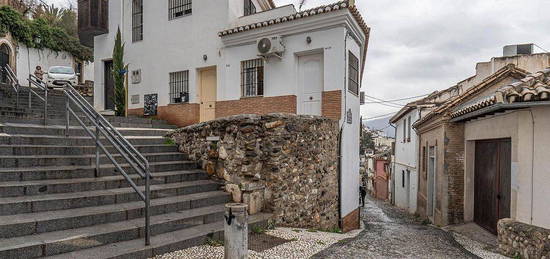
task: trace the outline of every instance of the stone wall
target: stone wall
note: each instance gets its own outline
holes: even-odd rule
[[[501,253],[507,256],[514,257],[536,259],[534,258],[543,259],[550,259],[550,230],[543,228],[518,222],[511,219],[503,219],[498,222],[498,235],[499,249]]]
[[[188,154],[190,158],[200,162],[210,175],[225,182],[227,190],[232,193],[234,201],[248,203],[251,215],[261,210],[273,213],[276,223],[281,226],[328,229],[335,229],[338,225],[338,131],[337,121],[322,117],[287,114],[269,114],[267,115],[239,115],[223,118],[178,129],[169,135],[179,146],[181,152]]]

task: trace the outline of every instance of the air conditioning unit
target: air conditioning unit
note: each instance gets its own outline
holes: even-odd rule
[[[264,57],[275,56],[281,58],[282,53],[285,51],[285,46],[283,45],[282,38],[281,36],[274,36],[270,37],[262,38],[258,40],[257,41],[258,56]]]

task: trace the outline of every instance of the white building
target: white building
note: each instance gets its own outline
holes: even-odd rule
[[[417,192],[418,172],[417,174],[418,138],[411,125],[419,119],[420,110],[414,106],[406,106],[390,119],[390,123],[394,124],[396,128],[395,148],[394,152],[393,169],[394,174],[393,181],[393,198],[395,205],[401,208],[406,209],[411,213],[416,213]]]
[[[95,107],[99,110],[113,109],[113,86],[109,71],[116,31],[120,27],[125,44],[125,63],[129,64],[130,77],[129,92],[129,113],[136,115],[155,115],[176,125],[183,126],[236,114],[282,112],[325,116],[339,121],[342,133],[341,190],[341,213],[343,222],[357,223],[358,214],[360,101],[359,92],[365,61],[369,30],[356,8],[354,0],[347,0],[299,12],[291,5],[276,7],[271,0],[170,0],[162,1],[121,0],[108,2],[108,32],[94,37],[95,53]]]

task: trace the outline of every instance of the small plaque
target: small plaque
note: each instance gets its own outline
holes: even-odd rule
[[[353,116],[352,111],[353,110],[349,109],[346,114],[346,120],[348,124],[352,124],[353,122]]]
[[[139,94],[137,95],[132,95],[131,98],[131,103],[134,104],[139,104],[140,102],[140,96]]]
[[[216,141],[220,141],[220,137],[218,136],[209,136],[205,139],[208,141],[212,141],[212,142]]]

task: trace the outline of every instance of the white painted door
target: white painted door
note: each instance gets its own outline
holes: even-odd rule
[[[300,109],[297,111],[301,114],[312,115],[322,115],[322,94],[324,86],[323,63],[323,57],[322,52],[318,54],[300,56],[298,64],[298,90],[301,94],[298,100]]]

